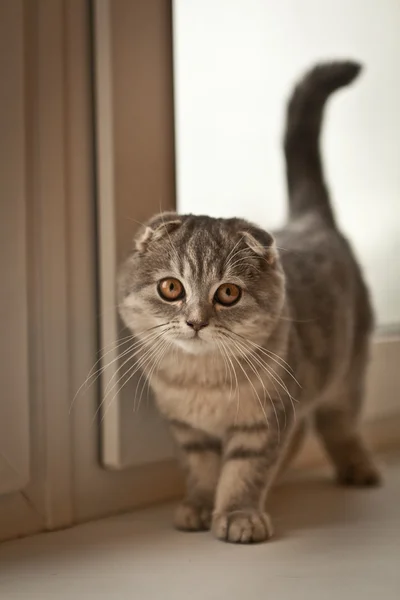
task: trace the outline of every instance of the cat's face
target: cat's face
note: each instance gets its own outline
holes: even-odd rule
[[[241,219],[216,219],[191,215],[179,216],[174,213],[164,213],[153,218],[138,234],[133,252],[121,268],[118,284],[120,314],[126,326],[136,335],[151,342],[165,340],[191,354],[220,352],[223,345],[229,343],[230,351],[239,354],[244,348],[245,341],[257,343],[271,331],[282,308],[284,295],[284,278],[272,236]]]

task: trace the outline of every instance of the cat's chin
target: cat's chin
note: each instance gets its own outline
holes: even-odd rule
[[[180,338],[174,339],[174,343],[183,351],[188,354],[195,355],[202,355],[210,353],[213,351],[213,345],[208,341],[202,339],[198,337],[189,339]]]

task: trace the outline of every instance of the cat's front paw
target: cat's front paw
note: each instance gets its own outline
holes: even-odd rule
[[[270,519],[267,513],[258,510],[246,509],[226,512],[214,514],[212,525],[212,530],[216,538],[227,542],[248,544],[263,542],[269,539],[273,535],[273,530]]]
[[[212,510],[210,508],[202,506],[197,506],[188,502],[184,501],[178,507],[175,514],[174,524],[177,529],[183,531],[205,531],[210,529],[211,523]]]

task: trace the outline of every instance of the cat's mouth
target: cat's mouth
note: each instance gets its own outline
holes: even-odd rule
[[[176,345],[185,351],[191,354],[202,354],[210,351],[211,347],[210,340],[205,339],[200,332],[194,332],[189,336],[186,335],[181,337],[176,337],[174,341]]]
[[[208,340],[199,332],[193,332],[192,334],[186,335],[178,338],[178,339],[186,341],[190,343],[199,344],[203,343],[207,343]]]
[[[200,332],[198,331],[193,331],[193,332],[189,337],[188,339],[193,340],[203,340],[204,342],[204,338],[200,337]]]

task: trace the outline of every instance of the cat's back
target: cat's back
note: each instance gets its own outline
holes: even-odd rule
[[[369,295],[360,266],[348,241],[342,233],[335,228],[327,227],[316,215],[307,215],[289,222],[287,226],[274,233],[286,279],[286,287],[293,317],[302,331],[310,331],[314,328],[318,329],[326,340],[336,338],[342,341],[350,339],[357,343],[357,337],[363,337],[370,332],[373,322],[373,315]]]

